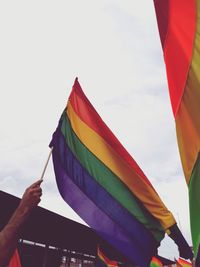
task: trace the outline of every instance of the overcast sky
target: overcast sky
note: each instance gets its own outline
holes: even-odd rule
[[[0,103],[0,119],[1,123],[0,140],[0,189],[20,197],[27,186],[40,176],[49,152],[48,145],[65,105],[76,75],[85,93],[105,122],[135,159],[156,189],[168,208],[172,211],[187,241],[191,244],[189,220],[187,187],[183,175],[176,139],[175,125],[169,98],[165,69],[154,9],[153,1],[145,0],[140,1],[136,0],[60,0],[56,1],[48,0],[37,0],[33,1],[25,0],[0,1],[0,88],[1,92]],[[74,220],[81,222],[80,218],[65,204],[57,190],[51,161],[44,178],[41,206],[61,214]],[[167,237],[160,248],[160,255],[172,258],[177,255],[177,248]]]

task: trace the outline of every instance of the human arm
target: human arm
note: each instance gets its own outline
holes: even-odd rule
[[[12,216],[9,221],[0,233],[0,267],[5,267],[8,263],[17,245],[17,243],[24,225],[24,224],[29,216],[33,208],[37,206],[40,201],[40,198],[42,194],[42,190],[39,184],[43,181],[39,180],[26,189],[20,202],[19,205]]]

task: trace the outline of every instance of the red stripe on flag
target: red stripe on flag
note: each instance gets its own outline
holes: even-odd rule
[[[192,57],[196,26],[197,21],[196,6],[196,0],[174,0],[170,1],[154,0],[160,36],[163,47],[164,55],[166,66],[169,89],[172,107],[174,116],[176,116],[185,87],[186,82],[188,73],[190,66]],[[167,3],[167,9],[165,8]]]
[[[81,120],[86,123],[89,127],[103,138],[116,152],[121,158],[133,168],[142,179],[146,181],[147,184],[153,188],[151,184],[143,172],[135,161],[122,145],[103,121],[83,92],[77,78],[76,79],[74,83],[73,88],[73,89],[70,95],[69,100],[74,110]]]
[[[8,267],[21,267],[21,264],[19,254],[17,249],[16,249],[9,263]]]

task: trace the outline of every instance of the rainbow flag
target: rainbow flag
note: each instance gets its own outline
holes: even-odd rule
[[[97,262],[96,266],[99,267],[118,267],[118,262],[113,260],[111,260],[101,251],[103,250],[100,250],[99,246],[97,249]]]
[[[17,249],[16,249],[9,263],[8,267],[21,267],[21,264],[19,254]]]
[[[149,266],[152,256],[157,254],[157,249],[166,232],[169,228],[176,232],[177,226],[174,218],[170,211],[164,205],[159,196],[145,175],[134,160],[129,154],[110,130],[105,124],[84,94],[77,79],[76,79],[65,110],[61,116],[58,126],[53,136],[50,147],[53,147],[53,159],[55,174],[59,191],[63,198],[87,224],[91,227],[104,239],[113,246],[132,262],[144,267]]]
[[[177,266],[182,267],[191,267],[192,265],[192,263],[180,258],[177,260]]]
[[[151,267],[163,267],[163,265],[161,261],[154,256],[151,261],[150,266]]]
[[[173,112],[175,118],[178,143],[182,164],[189,191],[189,196],[191,228],[194,252],[197,254],[200,241],[200,184],[200,157],[199,153],[200,149],[200,41],[199,37],[200,29],[200,0],[178,0],[174,1],[164,0],[154,0],[155,7],[158,25],[165,61],[170,95]]]

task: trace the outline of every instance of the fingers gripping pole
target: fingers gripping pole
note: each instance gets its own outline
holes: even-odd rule
[[[49,163],[49,159],[50,159],[52,153],[53,147],[51,147],[50,150],[48,157],[43,170],[40,180],[43,180],[44,175],[48,164]]]

